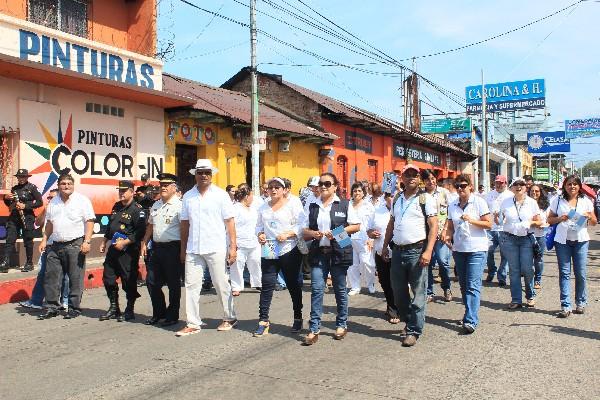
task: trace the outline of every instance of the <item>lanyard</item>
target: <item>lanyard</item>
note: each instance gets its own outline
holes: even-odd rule
[[[520,222],[522,222],[522,220],[520,216],[520,208],[521,210],[525,202],[526,198],[524,199],[522,205],[521,203],[521,207],[517,207],[517,203],[515,198],[513,196],[513,202]]]
[[[414,202],[415,200],[418,196],[418,194],[413,197],[408,203],[406,207],[403,206],[404,202],[404,195],[403,193],[400,197],[400,203],[401,211],[400,220],[399,222],[401,223],[406,212]]]

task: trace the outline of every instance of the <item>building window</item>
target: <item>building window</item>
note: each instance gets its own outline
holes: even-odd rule
[[[368,181],[371,183],[378,183],[379,179],[378,167],[378,163],[377,160],[369,159],[368,162]]]
[[[28,0],[28,20],[34,23],[79,36],[87,38],[88,34],[88,20],[87,16],[88,6],[88,0]]]
[[[348,159],[344,156],[338,156],[336,164],[336,175],[340,183],[339,188],[342,196],[346,198],[347,194],[348,176]]]
[[[124,108],[119,107],[88,102],[85,108],[86,112],[95,113],[114,116],[124,118]]]

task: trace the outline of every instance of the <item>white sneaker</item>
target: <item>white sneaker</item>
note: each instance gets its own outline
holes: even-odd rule
[[[369,284],[368,290],[370,294],[372,294],[376,293],[376,291],[375,284],[371,284],[370,286]]]
[[[360,292],[360,288],[355,288],[351,289],[348,293],[349,297],[350,296],[358,295]]]
[[[28,308],[40,310],[44,308],[43,307],[38,305],[33,304],[30,300],[25,301],[19,302],[19,305],[23,307]]]

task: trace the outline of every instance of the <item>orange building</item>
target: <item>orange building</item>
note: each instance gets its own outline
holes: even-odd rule
[[[284,80],[281,75],[259,73],[258,78],[259,95],[262,102],[281,112],[320,130],[334,134],[338,137],[331,146],[323,146],[321,150],[321,172],[334,172],[341,183],[341,187],[347,191],[354,182],[361,180],[381,183],[384,172],[400,171],[406,163],[411,162],[422,168],[432,169],[438,178],[452,177],[467,170],[471,161],[477,157],[445,140],[432,136],[427,136],[406,130],[393,121]],[[244,68],[221,86],[246,93],[250,92],[250,72],[248,68]]]
[[[9,189],[15,183],[13,175],[17,168],[27,168],[32,174],[31,180],[43,194],[55,186],[59,174],[69,172],[75,177],[76,189],[91,198],[98,220],[94,230],[97,235],[103,230],[112,205],[117,198],[115,184],[120,179],[138,180],[146,172],[152,180],[164,167],[164,144],[165,109],[190,105],[190,99],[162,92],[162,62],[156,58],[156,0],[0,0],[0,128],[0,172],[2,176],[2,189]],[[4,239],[5,231],[2,222],[9,210],[0,201],[0,239]]]

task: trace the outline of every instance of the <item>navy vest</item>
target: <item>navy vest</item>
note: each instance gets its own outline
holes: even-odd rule
[[[348,200],[342,199],[331,204],[330,217],[331,221],[330,230],[332,230],[340,225],[345,227],[349,225],[347,221],[349,204]],[[331,241],[332,251],[332,258],[333,264],[337,266],[348,267],[353,263],[353,255],[352,246],[341,248],[336,241]],[[309,205],[309,230],[318,231],[317,219],[321,208],[315,203]],[[317,261],[315,259],[318,253],[319,240],[313,240],[310,247],[309,258],[309,262],[314,265]]]

